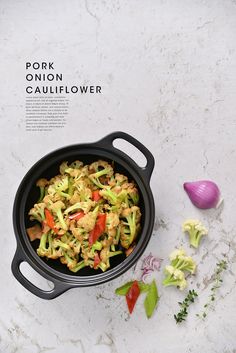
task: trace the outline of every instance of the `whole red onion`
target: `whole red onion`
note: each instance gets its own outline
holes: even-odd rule
[[[189,197],[192,203],[197,207],[201,209],[207,209],[217,207],[218,204],[220,200],[220,191],[218,187],[214,182],[207,180],[200,180],[202,181],[190,182],[184,182],[183,186]]]

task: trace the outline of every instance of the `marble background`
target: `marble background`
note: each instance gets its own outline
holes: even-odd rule
[[[0,88],[1,162],[0,167],[1,187],[1,262],[0,353],[82,352],[101,353],[175,353],[179,352],[236,353],[236,292],[235,281],[236,259],[236,219],[235,215],[236,139],[236,4],[235,0],[156,0],[110,0],[61,1],[0,0]],[[164,259],[161,272],[155,273],[161,297],[159,305],[153,317],[147,321],[141,299],[132,316],[128,315],[125,301],[114,294],[115,288],[132,278],[140,276],[141,261],[132,269],[114,281],[97,287],[71,290],[52,301],[43,301],[25,290],[12,276],[10,268],[16,245],[12,224],[12,207],[14,196],[20,181],[32,164],[49,151],[65,145],[97,140],[114,130],[123,130],[133,135],[148,147],[155,157],[156,164],[151,183],[156,205],[156,219],[153,234],[145,255],[150,252]],[[102,95],[71,95],[67,124],[64,129],[45,133],[25,131],[25,61],[54,61],[58,71],[63,73],[68,82],[98,84],[102,86]],[[163,268],[168,261],[168,254],[178,245],[183,245],[198,263],[198,273],[191,281],[190,287],[198,288],[199,298],[191,308],[187,321],[178,327],[172,316],[178,309],[178,303],[185,295],[174,288],[162,288]],[[200,211],[193,207],[182,188],[183,181],[214,179],[220,186],[225,203],[218,210]],[[215,304],[215,310],[211,311],[204,322],[194,315],[201,310],[210,292],[213,271],[216,263],[225,254],[230,264]],[[209,234],[198,251],[189,250],[187,238],[181,232],[181,221],[191,217],[199,218],[209,229]],[[33,281],[45,287],[46,283],[24,264],[21,269]]]

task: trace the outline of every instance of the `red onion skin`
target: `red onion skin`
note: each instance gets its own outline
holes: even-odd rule
[[[207,180],[200,180],[202,181],[191,182],[187,182],[183,184],[183,186],[191,201],[195,206],[201,209],[208,209],[216,207],[219,201],[220,197],[220,191],[218,187],[214,182]]]

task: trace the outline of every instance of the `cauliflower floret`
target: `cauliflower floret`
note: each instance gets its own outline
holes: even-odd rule
[[[187,286],[187,282],[184,275],[183,271],[174,268],[174,267],[170,265],[165,267],[165,272],[166,276],[163,281],[163,285],[166,286],[176,286],[181,290],[185,289]]]
[[[106,219],[106,226],[108,230],[110,230],[118,226],[119,222],[120,222],[119,217],[117,213],[116,213],[111,212],[107,214]]]
[[[76,190],[75,190],[69,201],[70,204],[72,205],[81,201],[80,197],[80,193]]]
[[[83,229],[87,232],[88,232],[94,229],[96,221],[97,215],[97,214],[93,212],[89,212],[83,217],[77,221],[78,228],[79,227],[85,228]]]
[[[88,213],[92,207],[94,207],[96,203],[94,202],[96,201],[87,200],[89,201],[83,202],[78,202],[71,206],[66,209],[64,213],[67,214],[74,211],[78,210],[82,210],[85,212],[83,213]]]
[[[182,228],[183,232],[187,232],[189,236],[190,244],[191,245],[196,248],[198,248],[202,237],[208,234],[208,230],[207,229],[199,220],[189,219],[183,223]]]
[[[172,252],[171,253],[169,256],[170,260],[172,261],[179,257],[180,256],[185,256],[186,254],[185,250],[182,248],[178,249],[177,249]]]
[[[102,261],[102,262],[106,263],[109,258],[109,249],[110,248],[106,247],[102,249],[100,253],[100,258]]]
[[[98,172],[101,167],[107,171],[106,173],[107,177],[111,177],[112,176],[114,172],[112,167],[108,162],[101,160],[99,160],[95,162],[91,164],[90,164],[89,168],[90,169],[88,170],[93,172],[91,173]]]

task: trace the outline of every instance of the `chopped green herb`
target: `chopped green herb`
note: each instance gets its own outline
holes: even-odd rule
[[[193,304],[195,300],[195,299],[198,295],[196,291],[194,290],[189,290],[189,291],[186,297],[183,302],[179,302],[178,304],[180,305],[181,309],[178,313],[174,315],[174,318],[176,322],[177,323],[175,324],[180,323],[185,320],[188,314],[188,308],[192,302]]]
[[[218,290],[221,286],[223,282],[222,278],[223,274],[223,273],[227,268],[227,261],[223,260],[222,260],[216,264],[216,267],[213,276],[213,284],[210,290],[211,290],[211,294],[209,295],[208,300],[205,304],[204,306],[204,310],[199,314],[197,314],[198,317],[203,319],[207,316],[208,312],[213,306],[213,302],[214,302],[216,298],[216,294]]]

